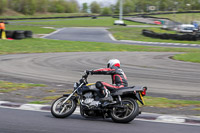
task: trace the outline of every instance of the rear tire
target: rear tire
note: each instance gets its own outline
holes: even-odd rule
[[[59,98],[53,102],[52,106],[51,107],[51,112],[54,117],[59,118],[64,118],[70,116],[75,110],[77,106],[77,104],[75,100],[71,99],[70,99],[65,103],[63,105],[63,101],[68,97],[61,97]]]
[[[112,111],[111,112],[111,117],[114,122],[121,123],[127,123],[133,120],[139,113],[139,108],[138,104],[134,99],[130,98],[125,98],[121,100],[123,101],[122,102],[124,107],[123,109],[118,107],[114,107]]]

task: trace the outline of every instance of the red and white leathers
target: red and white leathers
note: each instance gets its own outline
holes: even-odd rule
[[[102,82],[100,82],[104,85],[104,89],[106,87],[107,89],[111,91],[115,89],[118,89],[123,87],[127,87],[128,85],[127,78],[122,69],[119,68],[121,67],[113,66],[111,68],[107,68],[99,69],[91,71],[91,74],[98,74],[107,75],[111,75],[112,80],[112,84],[113,84],[115,85],[108,84],[110,83]]]

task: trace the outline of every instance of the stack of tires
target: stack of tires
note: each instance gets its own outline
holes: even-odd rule
[[[17,40],[28,38],[32,38],[33,34],[33,32],[31,31],[26,31],[18,30],[14,31],[10,30],[6,30],[6,37],[8,38],[19,39]]]
[[[200,39],[200,35],[186,34],[175,34],[161,33],[163,34],[159,33],[156,33],[150,30],[148,30],[144,29],[143,31],[142,29],[142,34],[145,36],[154,38],[165,39],[179,40],[190,41],[196,41]]]

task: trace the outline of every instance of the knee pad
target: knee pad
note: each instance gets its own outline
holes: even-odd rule
[[[95,88],[102,89],[103,89],[104,85],[101,83],[103,82],[97,81],[95,85],[97,87]]]

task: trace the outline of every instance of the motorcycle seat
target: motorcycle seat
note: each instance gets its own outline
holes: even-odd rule
[[[117,89],[111,93],[114,95],[120,95],[126,92],[140,91],[143,91],[144,86],[134,86],[130,87],[123,87],[119,89]]]

